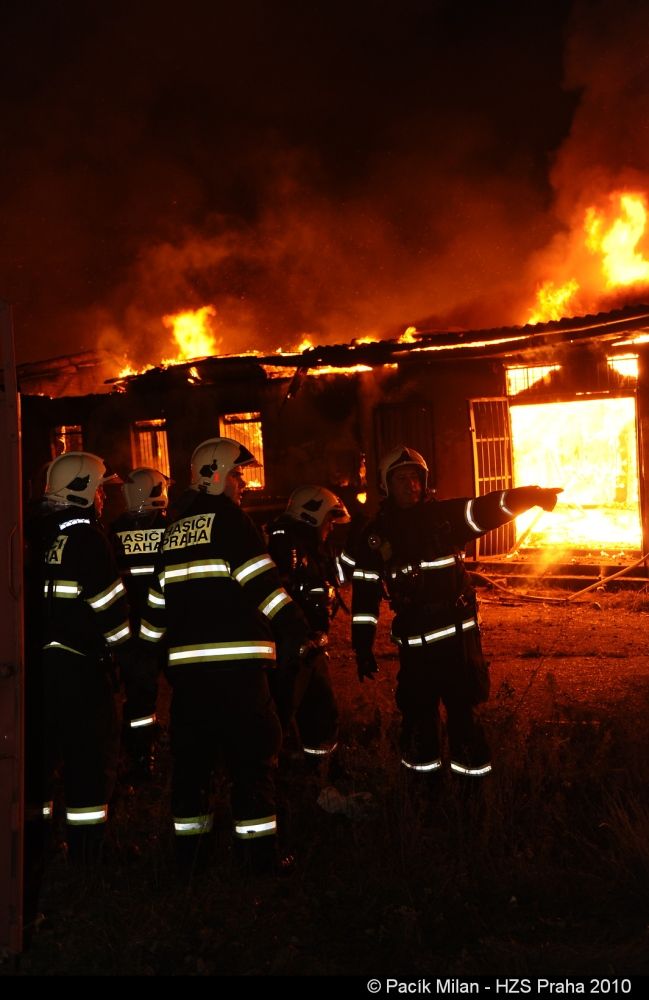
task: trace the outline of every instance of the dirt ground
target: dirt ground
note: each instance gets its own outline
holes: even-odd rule
[[[480,620],[484,653],[490,662],[491,700],[483,711],[487,717],[495,710],[494,702],[510,702],[512,710],[538,721],[556,717],[558,704],[565,712],[597,718],[626,703],[636,709],[649,710],[649,598],[644,594],[633,593],[589,595],[573,601],[560,603],[562,591],[547,592],[548,603],[541,597],[528,600],[512,592],[510,596],[483,592],[480,596]],[[398,667],[396,648],[389,638],[390,612],[383,606],[377,641],[378,659],[383,666],[373,692],[370,681],[350,693],[347,689],[347,676],[355,671],[348,660],[348,620],[341,616],[335,625],[332,647],[332,660],[340,692],[351,696],[353,705],[359,707],[358,693],[367,704],[390,705]]]
[[[309,770],[299,755],[287,756],[278,773],[279,813],[284,845],[298,857],[294,876],[287,881],[243,882],[230,863],[227,785],[217,782],[217,819],[211,869],[180,884],[173,867],[168,795],[170,763],[166,733],[162,735],[159,772],[151,787],[134,790],[121,786],[112,809],[112,853],[98,876],[73,870],[60,851],[53,854],[42,888],[39,917],[21,961],[0,964],[3,975],[267,976],[368,975],[624,975],[649,973],[649,758],[646,721],[649,702],[649,600],[645,594],[598,595],[566,604],[546,603],[484,590],[480,592],[483,644],[491,665],[492,695],[481,711],[493,750],[495,772],[474,796],[447,773],[433,794],[428,783],[412,786],[398,762],[399,717],[393,704],[398,658],[389,638],[389,612],[382,613],[377,644],[380,671],[375,680],[359,684],[349,646],[349,618],[340,613],[331,635],[331,673],[340,708],[343,773]]]

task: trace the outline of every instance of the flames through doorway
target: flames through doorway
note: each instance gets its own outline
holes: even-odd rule
[[[574,550],[607,551],[633,551],[641,549],[642,541],[639,498],[635,397],[624,397],[510,406],[514,484],[537,483],[562,486],[564,491],[552,516],[539,516],[538,511],[520,517],[516,522],[517,544],[532,548],[551,547]]]

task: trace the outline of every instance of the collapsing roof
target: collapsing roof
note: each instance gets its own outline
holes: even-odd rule
[[[310,370],[368,370],[382,365],[436,363],[461,360],[498,359],[514,363],[533,358],[555,348],[578,344],[584,346],[596,342],[622,346],[627,335],[649,334],[649,305],[639,305],[593,316],[578,317],[534,325],[496,328],[467,331],[416,331],[406,343],[403,338],[369,342],[319,346],[294,354],[215,356],[196,359],[164,368],[154,367],[140,374],[108,380],[122,389],[133,383],[148,385],[172,372],[199,381],[213,376],[244,371],[289,377],[297,370],[304,373]]]
[[[191,382],[205,382],[238,376],[256,378],[305,376],[308,372],[368,370],[387,365],[433,364],[484,359],[499,359],[512,365],[530,362],[560,348],[601,342],[623,347],[627,335],[649,337],[649,305],[636,305],[610,312],[532,325],[461,331],[433,331],[409,329],[407,337],[345,344],[316,346],[297,353],[215,355],[164,366],[151,367],[141,373],[107,379],[108,359],[99,352],[91,351],[19,365],[17,371],[21,392],[61,396],[123,389],[133,384],[145,390],[177,378]]]

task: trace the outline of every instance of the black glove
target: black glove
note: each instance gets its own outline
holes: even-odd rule
[[[536,505],[541,507],[546,511],[550,512],[553,511],[556,505],[559,493],[563,491],[562,488],[539,488],[537,494],[536,501]]]
[[[368,651],[356,651],[357,671],[360,682],[363,682],[365,678],[373,680],[375,674],[379,672],[379,668],[372,650]]]

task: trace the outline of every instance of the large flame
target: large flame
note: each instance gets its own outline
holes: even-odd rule
[[[162,316],[162,325],[172,332],[176,347],[176,354],[157,361],[157,366],[164,367],[216,354],[218,342],[211,328],[216,316],[216,309],[210,304],[195,310],[188,310]],[[150,370],[154,365],[150,363],[136,370],[128,361],[119,372],[118,377],[123,378]]]
[[[571,549],[627,550],[640,548],[642,541],[640,522],[635,403],[634,397],[627,397],[527,405],[512,405],[511,414],[515,483],[519,485],[537,482],[543,485],[563,487],[557,506],[552,513],[545,513],[538,507],[516,519],[517,536],[524,546],[551,546]]]
[[[646,239],[647,215],[647,197],[642,191],[613,191],[599,206],[592,205],[587,208],[577,229],[568,240],[570,264],[579,273],[563,274],[544,280],[537,289],[535,306],[527,318],[528,323],[546,322],[581,313],[598,311],[605,296],[617,290],[637,286],[641,287],[649,284],[649,260],[644,256],[642,244]]]
[[[649,282],[649,261],[638,251],[638,245],[645,232],[647,217],[647,212],[644,195],[623,194],[619,196],[619,215],[606,227],[606,217],[591,207],[587,211],[584,224],[586,235],[586,245],[591,252],[600,254],[602,258],[602,270],[608,288]]]
[[[163,363],[172,364],[213,355],[217,353],[217,341],[210,328],[212,322],[216,315],[215,307],[207,305],[195,310],[189,310],[174,314],[162,316],[162,322],[167,329],[171,330],[178,349],[177,356]]]

